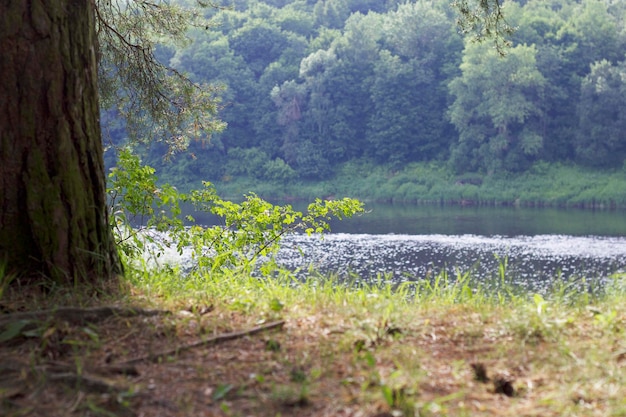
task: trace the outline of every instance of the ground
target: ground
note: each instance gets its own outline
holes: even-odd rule
[[[207,304],[180,301],[163,306],[138,297],[132,303],[103,309],[93,304],[74,310],[39,305],[44,315],[24,315],[29,306],[22,298],[8,296],[0,304],[0,416],[242,416],[495,416],[626,415],[626,387],[623,368],[626,363],[626,342],[621,331],[624,315],[619,311],[600,323],[609,314],[587,309],[549,312],[547,307],[516,309],[513,315],[506,305],[487,309],[460,304],[438,305],[416,305],[396,314],[382,303],[357,306],[335,302],[313,309],[296,305],[264,311],[243,311],[227,303]]]

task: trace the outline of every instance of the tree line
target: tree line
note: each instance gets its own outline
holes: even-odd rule
[[[521,169],[534,160],[577,160],[590,164],[606,165],[622,163],[623,85],[623,2],[593,0],[508,3],[510,19],[519,24],[518,39],[504,60],[494,60],[502,49],[463,43],[454,31],[452,11],[442,2],[304,1],[234,1],[234,9],[208,10],[209,24],[194,24],[193,43],[188,49],[154,44],[158,59],[198,80],[222,86],[222,117],[231,127],[211,138],[202,132],[217,132],[222,124],[215,120],[212,90],[200,90],[188,83],[153,83],[173,71],[152,61],[153,40],[179,39],[187,19],[164,2],[74,2],[41,3],[29,1],[0,4],[0,45],[6,59],[0,60],[0,197],[0,256],[4,270],[54,278],[71,284],[97,277],[108,278],[122,272],[108,220],[102,152],[98,122],[99,104],[115,101],[138,123],[158,133],[170,154],[188,145],[188,151],[168,166],[169,173],[196,174],[204,179],[223,178],[238,172],[269,179],[325,178],[342,162],[367,158],[396,166],[415,160],[447,160],[459,170]],[[140,130],[122,126],[113,109],[100,114],[115,145]],[[479,1],[475,10],[479,38],[491,31],[490,4],[501,4]],[[147,149],[149,158],[162,157],[157,145]],[[149,125],[163,118],[166,128],[151,129]],[[482,4],[487,8],[485,20],[480,20]]]
[[[488,174],[501,171],[524,172],[537,161],[570,162],[600,167],[621,167],[626,156],[626,31],[624,27],[626,3],[609,0],[550,0],[507,1],[502,5],[507,24],[515,29],[503,57],[490,41],[476,42],[460,36],[455,13],[447,0],[394,1],[352,0],[283,1],[235,0],[230,8],[209,10],[210,25],[190,31],[192,43],[184,48],[161,45],[157,56],[167,64],[188,75],[195,81],[221,87],[221,118],[229,127],[209,140],[188,135],[189,151],[163,163],[164,146],[153,145],[144,156],[170,180],[202,178],[217,182],[242,175],[278,182],[300,179],[321,180],[332,177],[337,168],[347,161],[365,159],[397,169],[413,161],[441,161],[459,174],[473,172]],[[114,140],[121,141],[125,135],[122,129]]]

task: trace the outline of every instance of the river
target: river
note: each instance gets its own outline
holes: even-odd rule
[[[341,279],[375,280],[382,276],[397,282],[424,279],[445,270],[452,276],[469,271],[474,278],[487,284],[500,281],[499,266],[507,261],[506,281],[510,284],[532,291],[547,292],[557,283],[569,283],[577,289],[602,286],[611,275],[626,268],[626,213],[622,211],[603,211],[501,207],[474,207],[418,205],[369,204],[367,214],[332,224],[333,232],[322,239],[300,235],[287,237],[279,254],[279,263],[292,269],[299,269],[306,275],[308,265],[323,273],[334,273]]]
[[[367,213],[351,219],[331,223],[332,231],[322,239],[318,236],[292,235],[285,238],[277,259],[279,264],[295,271],[302,277],[310,275],[309,266],[323,274],[333,274],[340,280],[373,281],[381,277],[396,282],[425,279],[445,270],[452,276],[469,272],[472,276],[488,285],[500,280],[499,267],[505,260],[507,264],[506,282],[530,291],[547,292],[555,283],[566,282],[579,289],[602,286],[612,274],[626,269],[626,212],[564,209],[497,207],[473,207],[420,205],[367,204]],[[205,218],[199,222],[213,223],[215,219]]]

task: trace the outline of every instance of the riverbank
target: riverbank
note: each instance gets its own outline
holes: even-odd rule
[[[492,206],[496,205],[531,207],[571,207],[603,209],[626,208],[626,174],[624,170],[593,170],[573,165],[538,163],[525,173],[517,175],[512,173],[488,175],[483,174],[455,175],[447,167],[432,163],[415,163],[399,170],[386,166],[375,165],[366,161],[346,163],[338,167],[334,176],[326,181],[296,181],[285,183],[273,183],[247,178],[223,178],[215,183],[220,195],[239,199],[242,194],[253,191],[264,198],[287,200],[308,200],[320,197],[330,198],[351,197],[366,201]],[[187,184],[188,189],[196,185]]]
[[[200,275],[180,279],[174,273],[131,273],[117,297],[95,299],[92,293],[41,293],[39,289],[11,288],[2,299],[0,362],[1,415],[232,416],[503,416],[622,415],[626,407],[626,345],[622,336],[626,315],[626,286],[623,277],[616,277],[605,293],[592,298],[589,294],[555,290],[551,295],[491,293],[459,283],[438,280],[415,287],[391,288],[384,284],[348,289],[323,279],[297,284],[287,277],[264,280],[233,275],[225,276]],[[102,309],[95,315],[92,308],[104,305],[118,305],[118,310]],[[57,306],[70,304],[81,307],[71,314]],[[46,310],[43,315],[25,316],[24,310]]]

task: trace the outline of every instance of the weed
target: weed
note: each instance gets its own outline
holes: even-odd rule
[[[167,184],[158,185],[154,169],[148,166],[142,166],[140,160],[128,150],[121,150],[118,165],[109,175],[110,185],[109,189],[111,221],[118,245],[130,267],[138,268],[131,260],[147,255],[154,264],[150,270],[163,266],[161,259],[169,248],[175,248],[180,255],[186,250],[190,251],[193,258],[193,272],[216,273],[236,272],[242,274],[251,274],[259,258],[269,258],[269,262],[260,271],[267,275],[274,272],[272,259],[279,247],[279,242],[285,234],[300,231],[309,234],[322,234],[329,229],[329,220],[346,218],[363,212],[363,204],[355,199],[325,200],[317,199],[309,205],[305,213],[294,210],[290,205],[274,205],[260,198],[254,193],[247,194],[242,202],[237,203],[220,198],[211,183],[204,182],[203,187],[186,194]],[[192,216],[181,217],[181,203],[191,204],[196,210],[210,213],[220,218],[221,224],[207,227],[198,225]],[[148,270],[148,263],[141,263],[139,267]]]
[[[0,265],[0,301],[3,300],[5,293],[9,286],[16,278],[16,274],[8,273],[6,269],[6,262],[1,260]]]
[[[283,407],[304,407],[310,404],[308,385],[303,383],[301,384],[283,384],[276,386],[272,389],[272,400]]]

